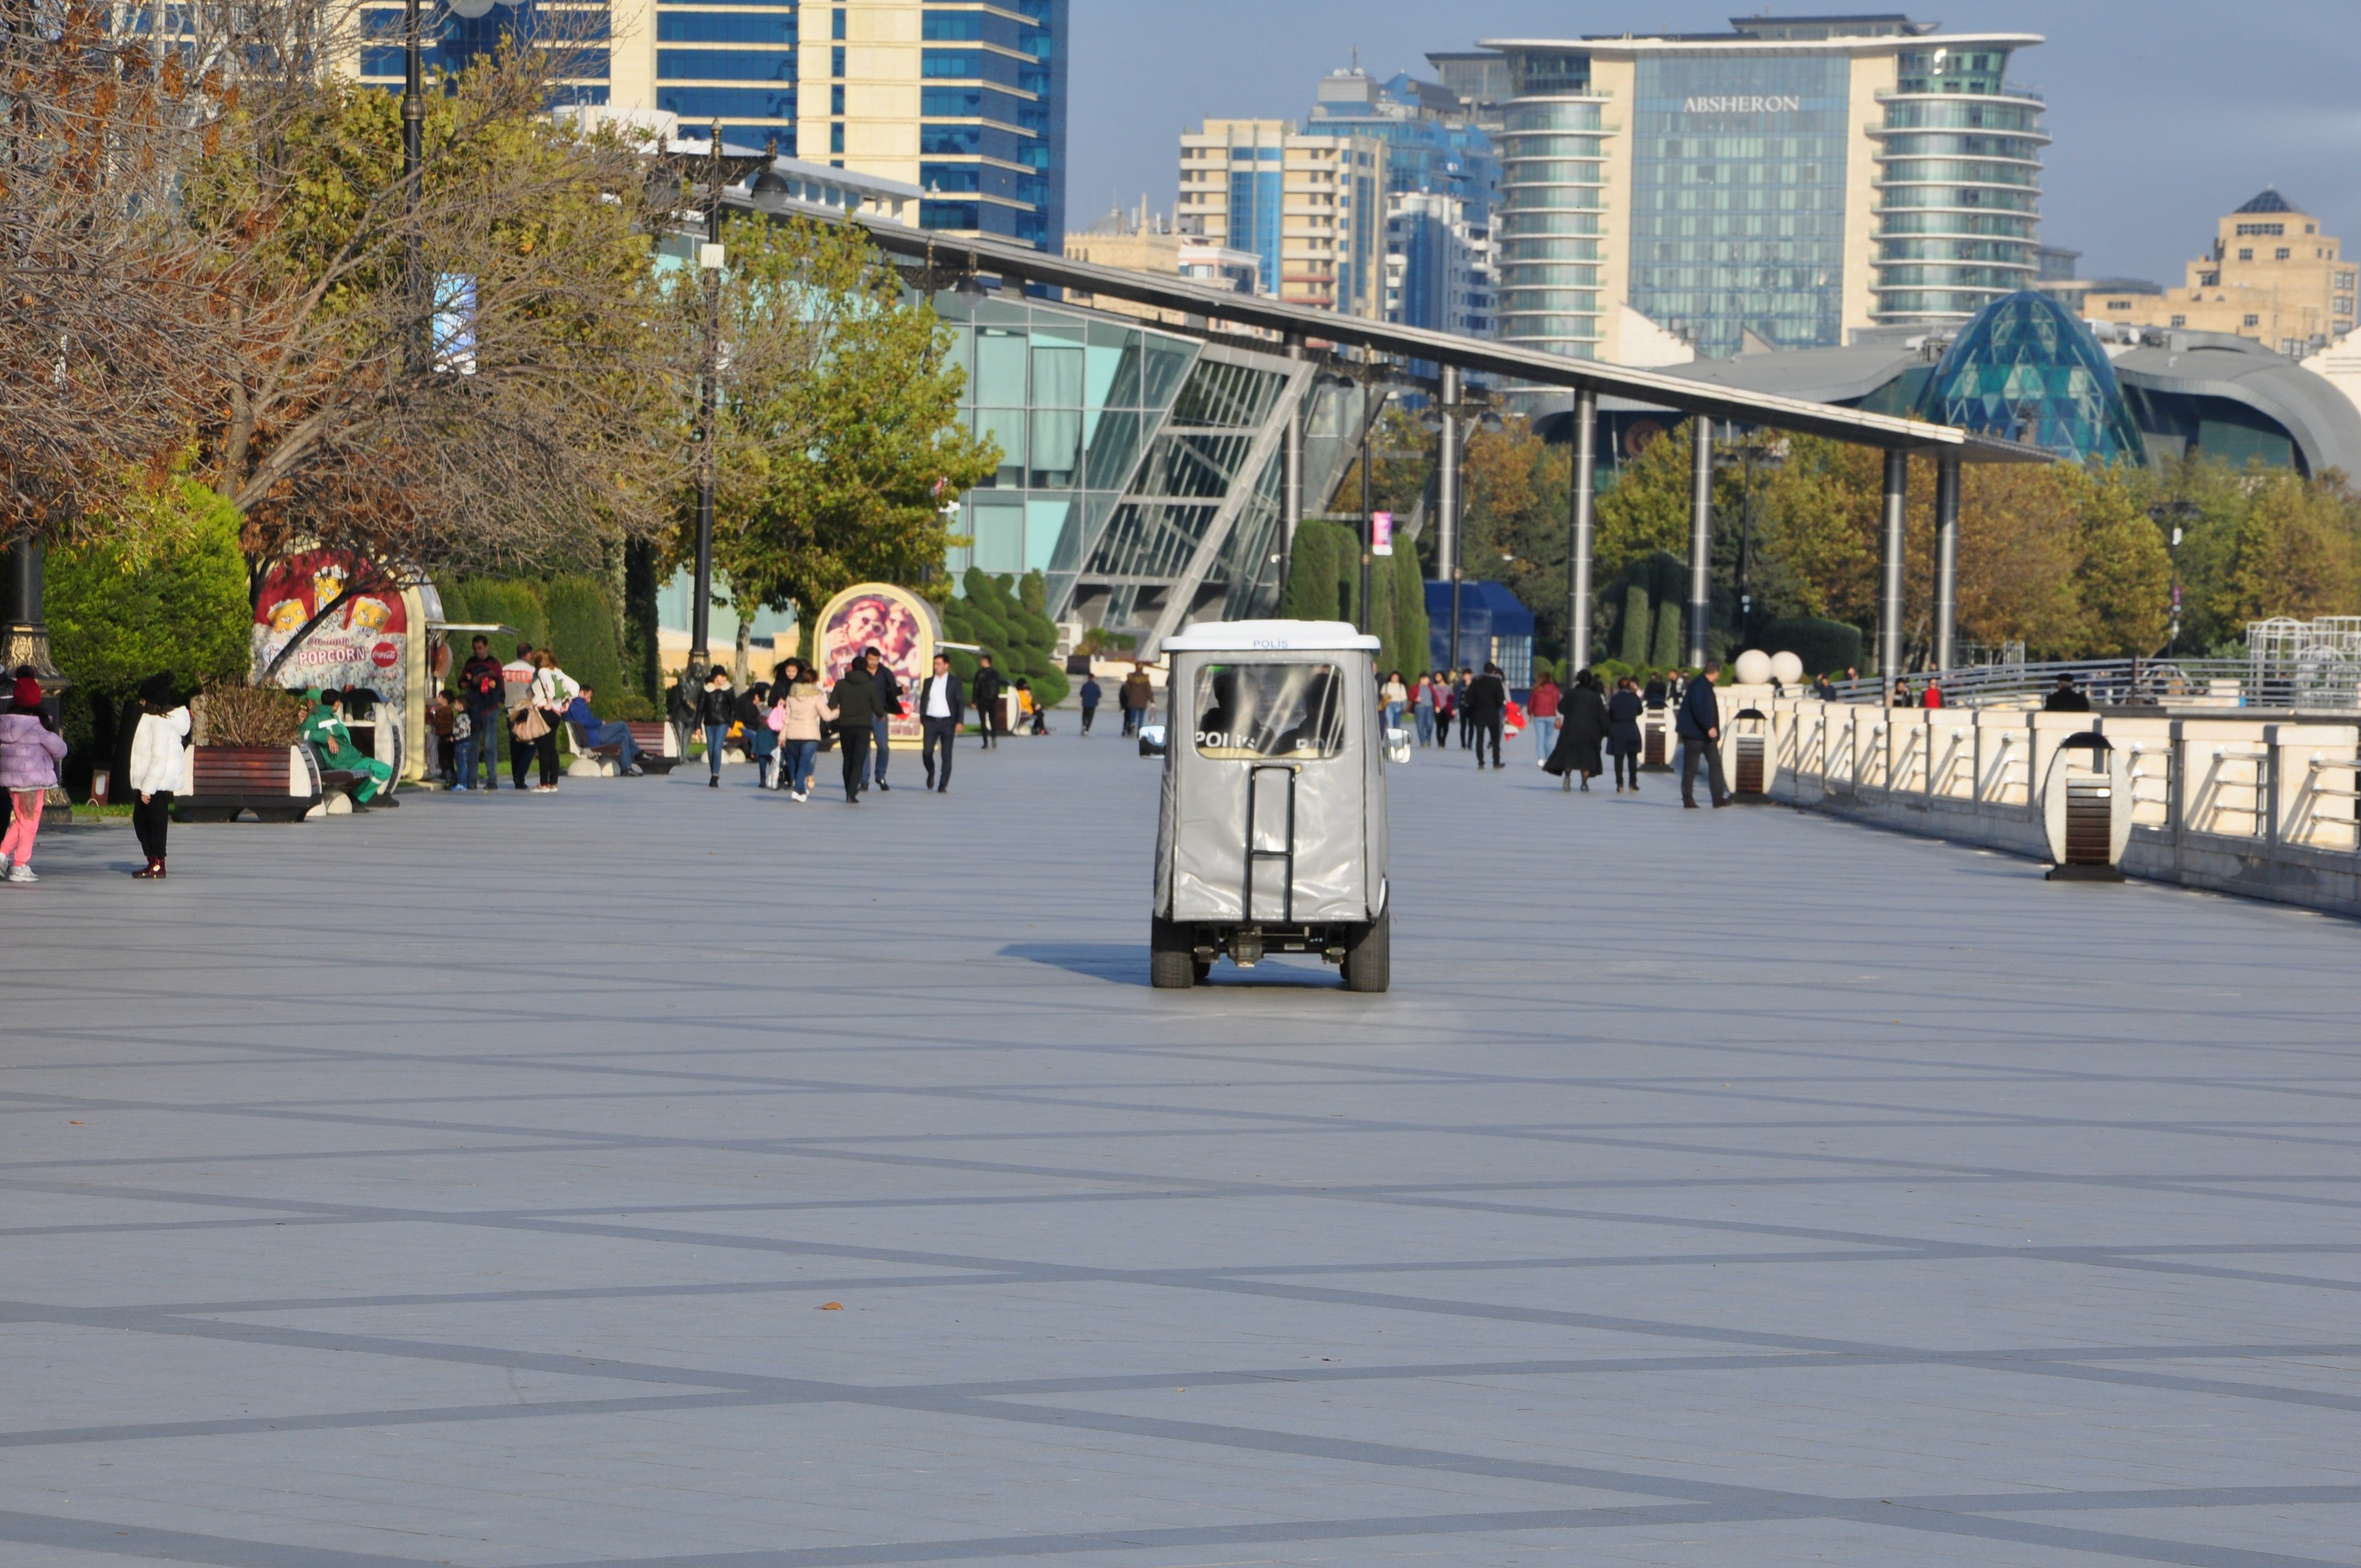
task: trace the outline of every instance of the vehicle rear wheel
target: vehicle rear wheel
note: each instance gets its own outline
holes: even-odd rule
[[[1389,986],[1389,932],[1390,906],[1375,920],[1357,928],[1350,938],[1341,968],[1345,990],[1363,992],[1385,992]]]
[[[1151,986],[1157,989],[1189,989],[1202,976],[1194,957],[1192,933],[1181,923],[1151,916]]]

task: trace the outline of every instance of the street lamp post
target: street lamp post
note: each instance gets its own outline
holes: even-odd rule
[[[415,318],[405,336],[409,367],[413,375],[423,373],[432,362],[431,317],[424,300],[423,248],[414,216],[423,164],[423,123],[424,118],[421,0],[405,0],[405,85],[400,111],[402,124],[405,226],[404,250],[406,301]]]
[[[2160,528],[2168,530],[2168,546],[2171,567],[2169,640],[2163,652],[2166,656],[2178,653],[2182,631],[2183,604],[2183,587],[2179,568],[2178,553],[2184,540],[2184,525],[2202,515],[2202,508],[2184,499],[2158,503],[2148,509],[2150,517]]]

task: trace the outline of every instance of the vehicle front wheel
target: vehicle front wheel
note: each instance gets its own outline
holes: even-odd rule
[[[1151,987],[1158,989],[1189,989],[1202,977],[1193,951],[1193,939],[1190,928],[1180,923],[1151,916]]]
[[[1341,968],[1345,989],[1363,992],[1385,992],[1389,987],[1389,935],[1390,905],[1375,920],[1356,929],[1348,943]]]

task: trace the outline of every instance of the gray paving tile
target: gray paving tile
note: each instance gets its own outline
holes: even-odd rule
[[[1318,967],[1278,962],[1183,996],[1144,989],[1144,858],[1153,832],[1154,769],[1114,744],[1063,737],[963,761],[956,796],[896,792],[853,811],[654,780],[568,784],[557,797],[434,800],[335,824],[181,829],[169,883],[130,883],[97,833],[45,839],[43,883],[0,897],[0,1247],[2,1560],[36,1568],[137,1559],[329,1568],[1075,1563],[1143,1568],[1218,1563],[2186,1563],[2223,1568],[2351,1562],[2361,1504],[2361,1350],[2350,925],[2157,887],[2049,888],[2025,864],[1781,812],[1679,815],[1668,794],[1579,798],[1426,754],[1393,775],[1400,979],[1389,997],[1345,996]]]

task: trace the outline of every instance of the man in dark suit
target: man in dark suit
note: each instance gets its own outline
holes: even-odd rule
[[[876,652],[872,649],[862,662],[854,663],[838,682],[830,695],[829,705],[837,710],[836,731],[842,752],[842,776],[848,803],[859,804],[873,738],[884,729],[881,688],[875,677]]]
[[[1719,718],[1714,683],[1721,669],[1718,663],[1708,663],[1701,675],[1686,684],[1676,716],[1675,729],[1683,743],[1682,790],[1684,808],[1697,809],[1694,795],[1695,778],[1700,761],[1708,764],[1712,804],[1717,809],[1729,804],[1728,792],[1718,746]]]
[[[939,793],[947,793],[951,772],[954,740],[963,718],[964,704],[961,685],[946,654],[939,653],[934,657],[932,673],[922,684],[918,708],[923,731],[922,754],[928,787]],[[939,744],[940,765],[938,771],[936,757]]]

